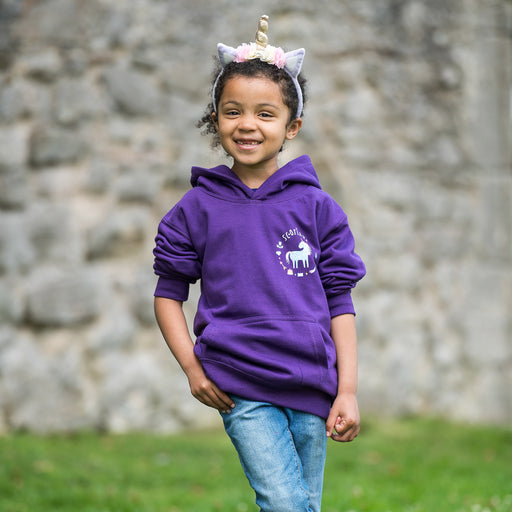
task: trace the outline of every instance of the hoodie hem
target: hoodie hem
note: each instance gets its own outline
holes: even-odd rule
[[[232,393],[249,400],[264,401],[280,407],[285,407],[313,414],[325,419],[328,418],[332,402],[334,397],[316,389],[297,386],[289,388],[278,386],[268,386],[252,380],[248,382],[247,375],[230,368],[228,372],[221,365],[213,364],[207,360],[201,359],[202,363],[207,376],[221,388],[226,394]]]

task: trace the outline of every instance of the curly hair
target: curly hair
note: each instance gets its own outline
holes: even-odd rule
[[[252,77],[260,77],[269,79],[276,83],[280,86],[282,93],[283,103],[289,108],[290,114],[289,122],[293,121],[295,117],[294,113],[297,112],[299,101],[296,88],[291,78],[286,71],[275,66],[262,61],[258,59],[255,59],[239,63],[232,62],[227,65],[220,76],[215,91],[215,102],[218,105],[226,83],[231,79],[237,76]],[[202,135],[213,134],[212,147],[216,147],[220,145],[220,137],[217,132],[212,115],[214,112],[213,100],[208,105],[202,117],[197,123],[197,127],[202,129]],[[302,91],[304,105],[306,102],[306,80],[300,73],[297,79]],[[213,92],[213,86],[222,69],[219,62],[213,74],[211,92]]]

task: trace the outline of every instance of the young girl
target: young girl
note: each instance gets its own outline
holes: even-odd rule
[[[156,240],[154,269],[159,278],[155,294],[156,318],[167,344],[187,376],[193,396],[205,404],[219,410],[227,432],[236,449],[261,511],[270,512],[320,511],[327,438],[343,442],[352,441],[359,433],[359,413],[356,399],[357,363],[356,334],[351,290],[366,272],[363,263],[354,252],[354,240],[343,211],[321,187],[310,159],[304,155],[279,168],[278,155],[285,141],[294,139],[301,129],[305,82],[299,75],[305,50],[286,52],[267,44],[267,16],[261,17],[256,42],[234,48],[218,44],[220,68],[212,90],[212,101],[202,122],[233,160],[231,168],[223,165],[210,169],[192,167],[192,188],[161,221]],[[194,323],[195,343],[191,340],[181,304],[188,298],[189,284],[201,279],[201,295]]]

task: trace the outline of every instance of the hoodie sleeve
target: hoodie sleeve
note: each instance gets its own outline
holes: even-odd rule
[[[321,252],[319,264],[319,272],[326,295],[329,306],[331,317],[348,313],[356,314],[351,297],[351,291],[356,285],[358,281],[364,277],[366,270],[361,258],[355,252],[355,241],[348,224],[347,217],[341,208],[332,200],[321,213],[319,219],[319,229],[321,244]]]
[[[197,281],[201,275],[201,264],[189,235],[183,210],[177,204],[160,222],[157,235],[155,240],[156,244],[153,252],[154,256],[154,271],[159,277],[154,295],[181,301],[188,300],[189,286]]]

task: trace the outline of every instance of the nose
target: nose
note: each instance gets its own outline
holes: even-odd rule
[[[253,115],[249,113],[245,113],[240,116],[239,120],[239,124],[238,126],[240,130],[247,131],[251,131],[255,129],[255,119]]]

